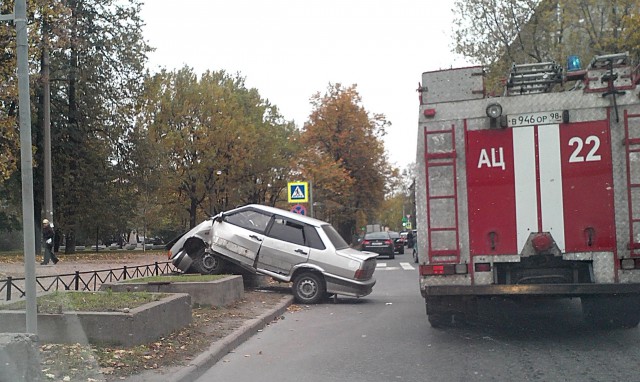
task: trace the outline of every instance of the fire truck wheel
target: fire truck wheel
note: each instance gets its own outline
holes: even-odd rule
[[[428,320],[432,328],[439,328],[451,326],[452,319],[452,315],[451,314],[443,313],[431,313],[433,314],[428,314]]]
[[[584,320],[594,327],[606,329],[617,328],[636,328],[640,322],[640,307],[639,309],[640,298],[633,296],[617,296],[595,297],[581,297],[581,302]]]
[[[431,326],[436,329],[441,328],[458,327],[463,326],[467,323],[464,313],[433,313],[428,315],[428,320]]]
[[[466,326],[468,317],[471,321],[477,312],[477,303],[475,299],[469,300],[468,301],[460,297],[456,298],[449,297],[446,301],[440,298],[431,298],[429,303],[427,301],[427,317],[430,324],[433,328],[441,328]],[[450,305],[447,301],[454,302]]]

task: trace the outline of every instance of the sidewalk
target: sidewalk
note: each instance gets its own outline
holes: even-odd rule
[[[208,342],[204,350],[190,358],[177,349],[172,360],[183,366],[168,366],[160,364],[155,369],[145,370],[138,374],[123,377],[121,373],[103,375],[97,380],[112,381],[122,380],[131,382],[162,381],[178,382],[195,380],[218,361],[261,329],[283,316],[287,309],[293,302],[293,297],[285,286],[261,294],[255,291],[245,293],[250,301],[231,307],[216,308],[219,318],[206,324],[190,334],[206,338]],[[60,256],[61,260],[57,265],[36,266],[36,276],[50,276],[80,272],[121,268],[125,266],[144,265],[167,261],[166,255],[152,254],[137,254],[121,258],[95,259],[73,259]],[[0,263],[0,280],[9,276],[17,278],[24,277],[24,263],[20,261]],[[63,357],[42,354],[42,370],[48,368],[51,362],[60,364]],[[53,381],[64,380],[63,373],[57,373]],[[66,370],[78,367],[69,365]]]
[[[213,343],[208,350],[204,351],[186,366],[176,366],[164,369],[146,371],[142,373],[124,379],[124,381],[133,382],[189,382],[197,379],[226,355],[247,340],[257,332],[282,316],[293,301],[293,296],[286,296],[281,299],[280,303],[275,306],[265,310],[263,314],[253,319],[247,321],[240,327],[222,339]]]

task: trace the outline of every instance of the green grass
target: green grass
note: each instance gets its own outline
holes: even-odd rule
[[[217,280],[230,276],[228,275],[177,275],[175,276],[153,276],[122,281],[122,283],[137,283],[160,282],[205,282]]]
[[[159,300],[167,294],[144,292],[127,292],[117,293],[108,291],[106,292],[61,292],[57,291],[37,298],[37,308],[39,313],[60,313],[66,311],[78,311],[82,312],[91,311],[97,311],[101,312],[110,311],[120,311],[125,308],[132,309],[143,305],[147,303]],[[4,305],[0,305],[0,310],[24,310],[26,301],[20,301],[15,303]]]

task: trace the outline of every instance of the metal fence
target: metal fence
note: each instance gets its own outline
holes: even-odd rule
[[[42,276],[36,277],[36,286],[37,292],[45,292],[63,290],[86,291],[96,291],[104,283],[121,281],[129,279],[177,273],[177,269],[172,264],[170,260],[166,262],[156,262],[152,264],[133,266],[127,267],[94,271],[77,272],[69,274]],[[20,298],[24,297],[26,293],[25,288],[25,277],[18,278],[8,277],[0,282],[0,300],[4,300],[8,301],[15,297]]]

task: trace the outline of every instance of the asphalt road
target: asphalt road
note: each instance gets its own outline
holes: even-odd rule
[[[600,331],[589,328],[581,319],[579,300],[533,301],[525,303],[506,301],[488,301],[480,306],[480,319],[463,328],[432,329],[427,322],[424,302],[419,293],[417,270],[409,255],[397,255],[395,260],[381,259],[376,275],[378,282],[371,295],[361,299],[342,298],[336,303],[326,303],[287,313],[284,319],[266,328],[208,370],[198,381],[248,381],[311,382],[348,381],[352,382],[429,381],[640,381],[637,364],[640,353],[640,329]]]

